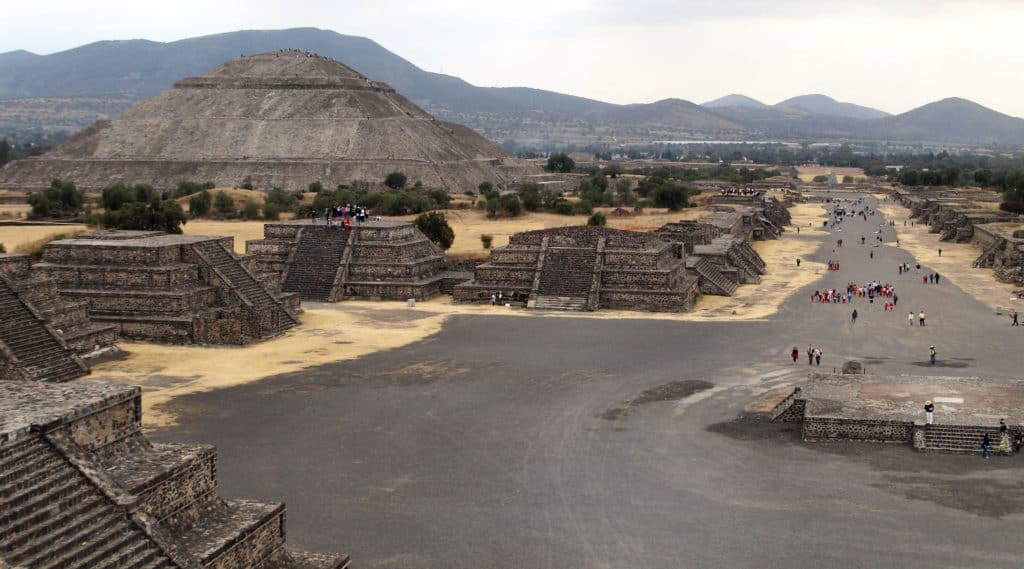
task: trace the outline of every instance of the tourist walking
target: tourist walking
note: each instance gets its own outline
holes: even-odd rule
[[[989,456],[990,441],[988,433],[985,433],[981,443],[982,455],[982,459],[987,459]]]
[[[815,348],[815,358],[816,366],[820,366],[820,363],[823,351],[822,350],[819,345],[819,347]]]
[[[799,357],[799,351],[798,349],[795,345],[792,349],[791,355],[793,362],[794,366],[795,365]]]
[[[911,328],[912,327],[914,323],[914,316],[913,312],[909,312],[911,313],[908,313],[908,324]]]
[[[1014,310],[1011,315],[1011,326],[1019,326],[1018,315],[1018,311]]]
[[[925,325],[925,314],[923,310],[922,309],[919,313],[919,325],[922,327],[926,326]]]
[[[926,416],[926,424],[930,425],[933,424],[934,410],[934,406],[931,400],[925,401],[924,409]]]
[[[937,353],[936,349],[934,345],[932,345],[929,349],[930,364],[933,365],[936,363],[936,359]]]
[[[807,350],[808,361],[808,365],[813,365],[814,355],[814,351],[812,345],[809,344]]]
[[[855,309],[852,311],[851,318],[852,323],[855,323],[857,319],[858,315],[858,313],[856,309]]]

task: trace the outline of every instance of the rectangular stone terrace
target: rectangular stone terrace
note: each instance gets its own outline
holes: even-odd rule
[[[81,381],[57,384],[53,383],[21,382],[9,381],[0,383],[0,444],[28,435],[33,426],[47,430],[95,413],[99,411],[138,398],[141,388],[96,381]]]
[[[1004,419],[1011,437],[1024,431],[1024,381],[998,381],[980,378],[921,376],[877,376],[858,374],[823,375],[812,374],[809,381],[776,406],[772,420],[782,422],[803,422],[803,440],[811,442],[846,441],[910,443],[918,450],[946,452],[980,452],[983,437],[988,433],[993,451],[1000,441],[999,420]],[[934,403],[934,424],[926,425],[924,407],[927,401]]]

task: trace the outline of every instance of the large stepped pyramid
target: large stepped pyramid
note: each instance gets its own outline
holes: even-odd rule
[[[0,381],[0,518],[0,566],[55,569],[121,568],[126,569],[200,568],[237,569],[341,569],[348,566],[348,557],[295,551],[284,544],[285,505],[222,499],[216,494],[216,450],[209,445],[153,445],[141,432],[141,390],[99,381],[58,384]]]
[[[115,119],[99,121],[69,141],[43,156],[13,162],[0,170],[0,188],[35,190],[55,177],[74,181],[79,188],[97,191],[116,182],[148,184],[160,190],[172,190],[180,180],[210,181],[219,186],[236,186],[245,180],[260,189],[300,190],[318,179],[328,186],[366,182],[380,185],[388,173],[398,170],[430,187],[443,187],[453,191],[473,189],[486,180],[500,187],[523,173],[536,172],[536,167],[512,158],[494,144],[465,126],[438,121],[383,83],[372,81],[337,61],[307,53],[287,50],[232,59],[202,76],[182,79],[171,88],[133,107]]]
[[[245,344],[275,336],[298,323],[292,314],[298,307],[286,297],[277,297],[232,253],[232,238],[174,235],[152,232],[119,231],[80,234],[78,238],[52,242],[44,247],[43,260],[33,268],[56,281],[63,298],[86,303],[90,320],[115,325],[122,336],[180,343]]]
[[[246,243],[247,257],[254,259],[254,270],[268,286],[281,288],[284,292],[299,294],[306,300],[332,302],[348,299],[424,300],[451,289],[456,283],[466,280],[468,276],[448,271],[448,261],[444,253],[410,222],[370,221],[354,224],[349,231],[338,225],[319,224],[306,220],[289,222],[265,224],[263,240],[251,240]]]
[[[540,309],[557,310],[597,310],[601,308],[661,311],[685,311],[691,309],[699,293],[698,280],[687,274],[684,248],[680,245],[664,242],[655,235],[597,227],[581,226],[530,231],[513,235],[507,246],[492,250],[489,262],[476,266],[474,280],[455,286],[454,299],[460,302],[489,302],[492,295],[500,292],[503,297]]]

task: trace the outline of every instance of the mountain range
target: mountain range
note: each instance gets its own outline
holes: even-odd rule
[[[234,56],[292,48],[313,52],[341,61],[374,80],[383,81],[439,118],[467,124],[493,140],[532,144],[585,143],[642,143],[663,139],[706,138],[860,139],[991,145],[1024,145],[1024,121],[959,98],[946,99],[897,115],[815,94],[798,96],[770,106],[743,95],[729,95],[701,105],[675,98],[643,104],[621,105],[527,87],[479,87],[453,76],[425,71],[369,39],[310,27],[281,30],[239,31],[163,43],[144,40],[101,41],[54,54],[40,55],[21,50],[0,54],[0,133],[82,129],[99,118],[107,118],[173,85],[178,79],[202,74]]]

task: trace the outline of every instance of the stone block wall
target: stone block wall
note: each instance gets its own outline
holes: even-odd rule
[[[823,417],[804,417],[803,440],[810,442],[825,442],[847,440],[864,442],[895,443],[911,443],[913,439],[913,422],[873,420],[843,419]]]

